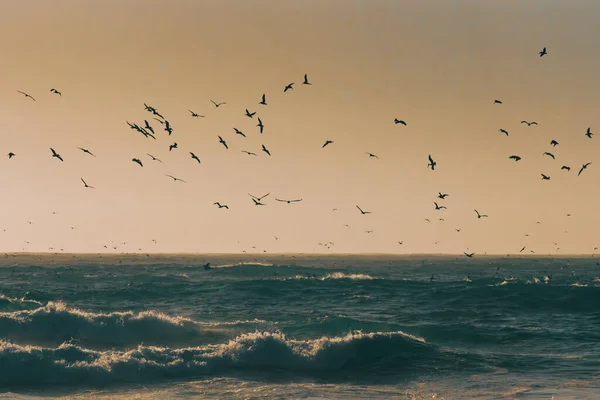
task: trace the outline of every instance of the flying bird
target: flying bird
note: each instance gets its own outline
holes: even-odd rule
[[[499,129],[499,132],[503,133],[507,136],[509,136],[509,132],[504,129]]]
[[[585,136],[589,137],[587,138],[592,138],[593,134],[591,131],[591,129],[589,126],[585,134]]]
[[[218,136],[219,140],[219,143],[223,144],[223,145],[227,150],[228,148],[228,146],[224,139],[220,136]]]
[[[496,99],[495,101],[494,99],[494,104],[503,104],[502,101]]]
[[[445,206],[440,206],[436,203],[438,202],[434,202],[435,208],[435,210],[447,209],[447,207]]]
[[[266,96],[264,93],[262,96],[262,100],[258,103],[262,105],[267,105],[266,100]]]
[[[582,174],[581,173],[592,163],[590,162],[583,164],[580,170],[579,171],[578,176]]]
[[[438,192],[438,198],[443,199],[444,199],[448,196],[450,195],[448,194],[443,194],[440,192]]]
[[[245,115],[250,118],[254,118],[252,117],[257,113],[255,112],[250,113],[248,109],[247,108],[245,111]]]
[[[476,254],[474,253],[469,253],[463,252],[463,253],[466,257],[471,258]]]
[[[8,153],[8,158],[10,159],[15,156],[15,154],[11,152]]]
[[[81,151],[94,157],[97,157],[87,149],[86,149],[79,147],[77,148],[81,150]]]
[[[368,214],[372,214],[371,213],[370,211],[364,211],[357,205],[356,204],[357,209],[361,212],[362,215]]]
[[[395,125],[396,124],[401,124],[405,126],[407,126],[407,124],[404,120],[400,120],[396,118],[394,120]]]
[[[178,146],[177,142],[174,142],[173,144],[169,146],[169,151],[173,151],[171,150],[174,149],[178,148]]]
[[[49,90],[51,91],[50,92],[55,94],[59,94],[57,95],[62,96],[61,92],[53,88]]]
[[[569,166],[564,165],[561,167],[561,171],[562,170],[570,171],[571,168]]]
[[[252,155],[256,156],[257,154],[253,152],[250,152],[245,150],[241,150],[241,152],[246,153],[248,155]]]
[[[478,219],[482,218],[486,218],[489,216],[485,214],[481,214],[475,209],[474,211],[476,212],[477,216]]]
[[[152,158],[152,161],[157,161],[162,163],[163,162],[159,159],[148,153],[146,153],[148,156]]]
[[[554,147],[558,145],[560,144],[555,140],[553,140],[549,143]]]
[[[188,109],[188,110],[191,114],[192,117],[198,118],[202,117],[200,118],[204,118],[204,116],[202,115],[200,115],[196,113],[191,110]]]
[[[215,106],[216,107],[218,108],[219,107],[222,105],[226,104],[226,102],[216,103],[215,101],[211,100],[210,100]]]
[[[59,154],[52,148],[50,148],[50,149],[52,153],[52,157],[54,157],[60,160],[60,161],[64,161],[60,155],[61,154]]]
[[[89,186],[83,178],[80,178],[83,183],[85,188],[90,188],[95,189],[95,187],[91,186]]]
[[[196,160],[199,163],[201,163],[200,159],[192,152],[190,152],[191,158]]]
[[[269,155],[270,157],[271,155],[271,154],[269,150],[264,146],[266,145],[262,145],[262,151]]]
[[[544,174],[541,174],[542,178],[542,180],[550,180],[550,177]]]
[[[526,246],[524,246],[520,249],[519,253],[523,252],[526,248]]]
[[[151,126],[147,120],[144,120],[145,125],[145,129],[146,129],[152,132],[152,134],[155,134],[153,127]]]
[[[289,90],[293,90],[293,86],[294,84],[293,82],[285,86],[284,91],[284,93],[288,91]]]
[[[169,122],[170,121],[165,120],[164,123],[165,127],[164,130],[168,132],[169,136],[172,134],[173,130]]]
[[[35,98],[34,98],[30,95],[22,91],[16,91],[19,93],[23,94],[26,98],[28,97],[32,99],[34,101],[36,101]]]
[[[544,57],[543,56],[548,54],[545,46],[542,51],[539,52],[540,57]]]
[[[313,84],[309,83],[307,76],[307,74],[304,74],[304,82],[303,80],[302,84],[307,85],[311,85]]]
[[[176,182],[176,181],[180,181],[184,183],[185,183],[187,182],[183,180],[175,177],[171,175],[167,174],[164,175],[171,178]]]
[[[554,159],[555,159],[555,157],[552,153],[546,152],[544,152],[543,155],[547,155]]]
[[[140,167],[143,167],[143,164],[142,164],[141,160],[137,159],[138,158],[133,158],[132,161],[140,165]]]
[[[322,149],[323,148],[330,144],[333,144],[334,142],[330,140],[328,140],[322,145]]]
[[[217,205],[219,209],[221,208],[225,208],[228,209],[230,208],[226,205],[221,205],[219,202],[215,202],[214,205]]]
[[[534,125],[538,125],[537,122],[534,121],[530,122],[524,120],[520,122],[523,124],[524,123],[528,125],[529,126]]]
[[[435,170],[435,167],[437,163],[433,160],[431,155],[428,156],[429,162],[427,166],[431,168],[433,170]]]
[[[235,133],[244,137],[246,137],[246,136],[243,132],[238,129],[234,127],[233,129],[235,132]]]
[[[513,159],[515,162],[521,160],[521,157],[516,155],[513,155],[509,157],[509,159]]]
[[[263,132],[264,126],[259,116],[258,118],[258,122],[257,126],[259,127],[261,135]]]
[[[366,154],[370,157],[368,158],[375,158],[379,159],[380,158],[376,155],[372,153],[366,152],[364,153]]]
[[[288,200],[278,199],[276,198],[275,200],[280,202],[284,202],[288,204],[296,202],[299,202],[303,200],[301,199],[292,200]]]
[[[255,199],[259,201],[260,201],[264,198],[269,196],[270,194],[270,192],[260,197],[255,196],[249,193],[247,194],[254,199]]]

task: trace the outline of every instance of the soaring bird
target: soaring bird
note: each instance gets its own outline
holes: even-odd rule
[[[165,127],[164,130],[168,132],[169,136],[172,134],[173,130],[169,122],[170,121],[165,120],[164,123]]]
[[[171,175],[167,174],[164,175],[171,178],[175,181],[180,181],[184,183],[185,183],[187,182],[183,180],[175,177]]]
[[[200,159],[192,152],[190,152],[191,158],[194,159],[199,163],[201,163]]]
[[[401,124],[405,126],[407,126],[407,124],[404,120],[400,120],[396,118],[394,120],[395,125],[396,124]]]
[[[218,108],[219,107],[222,105],[226,104],[226,102],[224,102],[216,103],[215,101],[211,100],[210,100],[215,106],[216,107]]]
[[[267,105],[266,100],[266,94],[263,94],[262,97],[261,101],[258,103],[262,105]]]
[[[218,136],[219,140],[219,143],[223,144],[223,145],[227,150],[228,148],[228,146],[224,139],[220,136]]]
[[[259,116],[258,118],[258,122],[257,126],[259,127],[261,135],[263,132],[264,126]]]
[[[16,155],[12,152],[9,152],[8,154],[8,158],[10,159]]]
[[[553,140],[549,143],[554,147],[558,145],[560,144],[555,140]]]
[[[541,174],[542,178],[542,180],[550,180],[550,177],[544,174]]]
[[[437,197],[441,199],[445,199],[448,196],[450,195],[445,193],[443,194],[440,192],[438,192],[438,196]]]
[[[368,158],[375,158],[379,159],[380,158],[376,155],[372,153],[366,152],[364,153],[366,154],[370,157]]]
[[[447,207],[445,206],[440,206],[436,203],[438,202],[434,202],[435,208],[435,210],[447,209]]]
[[[309,83],[307,76],[307,74],[304,74],[304,82],[303,80],[302,84],[307,85],[311,85],[313,84]]]
[[[91,186],[89,186],[83,178],[80,178],[83,183],[85,188],[90,188],[95,189],[95,187]]]
[[[28,97],[32,99],[34,101],[36,101],[35,98],[34,98],[30,95],[22,91],[16,91],[19,93],[23,94],[26,98]]]
[[[50,92],[55,94],[59,94],[57,95],[62,96],[61,92],[53,88],[49,90],[51,91]]]
[[[546,152],[544,152],[543,155],[547,155],[554,159],[555,159],[555,157],[552,153]]]
[[[529,126],[534,125],[538,125],[537,122],[534,121],[530,122],[524,120],[520,122],[523,124],[524,123],[528,125]]]
[[[509,136],[509,132],[504,129],[499,129],[499,132],[503,133],[507,136]]]
[[[234,127],[233,129],[235,132],[235,133],[244,137],[246,137],[246,135],[241,131]]]
[[[192,117],[199,118],[199,117],[204,118],[204,116],[202,115],[200,115],[196,113],[191,110],[188,109],[189,113],[190,112]]]
[[[52,148],[50,148],[50,149],[52,153],[52,157],[54,157],[60,160],[60,161],[64,161],[60,155],[61,154],[59,154]]]
[[[250,118],[254,118],[253,117],[256,113],[257,112],[252,112],[252,113],[248,111],[250,110],[246,109],[245,111],[245,115]]]
[[[519,253],[523,252],[526,248],[526,246],[524,246],[520,249]]]
[[[255,206],[262,206],[267,205],[261,202],[261,201],[254,198],[252,198],[253,202],[254,202]]]
[[[562,170],[570,171],[571,168],[569,166],[564,165],[561,167],[561,171]]]
[[[97,157],[87,149],[86,149],[79,147],[77,148],[81,150],[81,151],[94,157]]]
[[[478,219],[482,218],[486,218],[489,216],[485,214],[481,214],[475,209],[474,211],[476,212],[477,216]]]
[[[540,57],[542,57],[547,54],[548,54],[545,46],[542,51],[539,52]]]
[[[144,167],[143,166],[142,161],[137,158],[133,158],[132,161],[140,165],[140,167]]]
[[[476,254],[474,253],[469,253],[463,252],[463,254],[469,258],[471,258]]]
[[[496,99],[495,101],[494,99],[494,104],[503,104],[502,101]]]
[[[157,161],[162,163],[163,162],[159,159],[148,153],[146,153],[148,156],[152,158],[152,161]]]
[[[266,145],[262,145],[262,151],[269,155],[270,157],[271,155],[271,154],[269,150],[264,146]]]
[[[246,153],[248,155],[252,155],[256,156],[257,154],[253,152],[250,152],[245,150],[241,150],[241,152]]]
[[[169,146],[169,151],[173,151],[171,150],[174,149],[178,148],[178,146],[177,142],[174,142],[173,144]]]
[[[435,167],[437,163],[433,160],[431,155],[428,156],[429,162],[427,166],[431,168],[433,170],[435,170]]]
[[[151,126],[147,120],[144,120],[145,125],[145,129],[149,130],[153,134],[155,134],[153,127]]]
[[[293,86],[294,84],[293,82],[285,86],[284,91],[284,93],[288,91],[289,90],[293,90]]]
[[[280,202],[284,202],[288,204],[296,202],[300,202],[303,200],[301,199],[290,200],[278,199],[276,198],[275,200]]]
[[[512,160],[517,161],[521,160],[521,157],[516,155],[513,155],[508,158],[510,159],[514,159]]]
[[[592,163],[590,162],[583,164],[580,170],[579,171],[578,176],[582,174],[581,173]]]
[[[215,202],[214,205],[217,205],[219,209],[222,208],[228,209],[230,208],[226,205],[222,205],[218,202]]]
[[[364,211],[357,205],[356,204],[357,209],[361,212],[362,215],[368,214],[372,214],[371,213],[370,211]]]
[[[260,201],[264,198],[269,196],[270,194],[270,192],[260,197],[252,195],[253,194],[248,193],[248,195],[254,199],[255,199],[259,201]]]
[[[323,148],[330,144],[333,144],[334,142],[330,140],[328,140],[322,145],[322,149]]]
[[[592,128],[588,127],[586,132],[585,135],[586,136],[589,138],[592,138],[593,134],[591,131],[591,129]]]

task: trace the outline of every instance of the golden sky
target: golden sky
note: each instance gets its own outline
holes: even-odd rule
[[[524,246],[541,253],[591,253],[598,242],[600,154],[600,52],[600,1],[391,1],[178,0],[47,1],[5,0],[0,3],[0,230],[0,251],[45,251],[51,247],[72,252],[112,251],[179,252],[345,252],[454,253],[516,253]],[[143,107],[144,102],[156,108],[174,127],[170,137]],[[146,118],[156,130],[157,140],[147,139],[127,126],[126,121],[143,125]],[[260,136],[255,120],[244,116],[246,108],[260,116],[266,128]],[[254,206],[248,192],[258,196],[270,192],[263,207]],[[429,153],[438,162],[435,172],[426,168]],[[275,198],[304,200],[295,204],[278,203]],[[590,168],[577,178],[581,164],[592,161]],[[588,126],[599,133],[591,139],[584,136]],[[50,146],[60,153],[64,162],[51,157]],[[219,134],[228,142],[229,151],[217,142]],[[216,200],[231,207],[228,211],[212,205]],[[536,120],[540,125],[528,127],[519,121]],[[97,158],[82,153],[77,147],[89,148]],[[515,153],[523,158],[517,164],[507,158]],[[394,117],[405,120],[409,126],[394,125]],[[473,209],[490,215],[478,221]],[[284,86],[295,81],[294,90],[283,93]],[[446,200],[435,199],[438,192],[450,193]],[[263,144],[272,152],[271,158],[259,150]],[[190,158],[190,150],[202,160],[201,165]],[[188,181],[174,183],[165,173]],[[246,133],[247,139],[235,134],[233,126]],[[313,85],[301,85],[305,72]],[[84,189],[81,177],[97,189]],[[206,117],[191,118],[188,108]],[[142,159],[143,169],[130,160],[134,157]],[[266,92],[268,106],[257,104]],[[31,94],[37,101],[23,97],[17,90]],[[435,212],[434,201],[448,208]],[[373,214],[360,215],[356,204]],[[216,109],[209,100],[227,103]],[[335,242],[328,250],[318,242]],[[257,152],[257,157],[245,155],[241,150]],[[380,159],[370,159],[364,152],[375,153]],[[152,162],[146,152],[164,161]],[[541,154],[550,150],[557,160]],[[326,139],[335,142],[321,150]],[[545,46],[548,56],[537,54]],[[541,172],[552,178],[542,182]]]

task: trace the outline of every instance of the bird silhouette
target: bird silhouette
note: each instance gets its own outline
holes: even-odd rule
[[[144,167],[143,166],[142,161],[137,158],[133,158],[132,161],[140,165],[140,167]]]
[[[241,152],[248,154],[246,155],[251,155],[256,156],[257,154],[253,152],[250,152],[245,150],[241,150]]]
[[[294,84],[293,82],[285,86],[284,91],[284,93],[288,91],[289,90],[293,90],[293,86]]]
[[[150,158],[151,156],[152,161],[157,161],[162,163],[163,162],[159,159],[148,153],[146,153]]]
[[[440,206],[436,203],[438,202],[434,202],[435,208],[435,210],[447,209],[447,207],[445,206]]]
[[[481,214],[478,212],[479,211],[475,209],[474,211],[476,212],[477,216],[478,219],[482,218],[486,218],[489,216],[485,214]]]
[[[437,163],[434,161],[431,155],[428,156],[429,162],[427,166],[431,168],[433,170],[435,170],[435,167]]]
[[[270,157],[271,155],[271,154],[269,150],[264,146],[266,145],[262,145],[262,151],[269,155]]]
[[[246,135],[241,131],[234,127],[233,129],[235,132],[235,133],[244,137],[246,137]]]
[[[515,162],[521,160],[521,157],[516,155],[513,155],[509,157],[509,159],[513,159]]]
[[[32,99],[34,101],[36,101],[35,98],[34,98],[30,95],[29,94],[22,91],[17,90],[19,91],[16,92],[23,94],[26,98],[28,97]]]
[[[551,157],[553,159],[555,159],[555,156],[553,154],[548,152],[544,152],[543,155],[547,155]]]
[[[401,124],[405,126],[407,126],[407,124],[404,120],[400,120],[396,118],[394,120],[395,125],[396,124]]]
[[[476,254],[474,253],[469,253],[463,252],[463,253],[466,257],[471,258]]]
[[[330,140],[328,140],[322,145],[322,149],[323,148],[330,144],[333,144],[334,142]]]
[[[554,147],[555,147],[560,144],[555,140],[551,140],[550,144]]]
[[[496,99],[495,101],[494,99],[494,104],[503,104],[502,101]]]
[[[564,165],[561,167],[561,171],[562,170],[570,171],[571,168],[569,166]]]
[[[211,100],[210,100],[215,106],[216,107],[218,108],[219,107],[222,105],[226,104],[226,102],[224,102],[216,103],[215,101]]]
[[[528,125],[529,126],[534,125],[538,125],[537,122],[534,121],[530,122],[524,120],[520,122],[523,124],[524,123]]]
[[[87,149],[86,149],[79,147],[77,148],[81,150],[81,151],[94,157],[97,157]]]
[[[307,76],[307,74],[304,74],[304,82],[303,80],[302,84],[307,85],[311,85],[313,84],[309,83]]]
[[[226,205],[222,205],[218,202],[215,202],[214,205],[217,205],[219,209],[222,208],[228,209],[230,208]]]
[[[362,215],[368,214],[372,214],[371,213],[370,211],[363,211],[357,204],[356,206],[358,210],[359,210]]]
[[[191,114],[192,117],[197,118],[204,118],[204,116],[202,115],[200,115],[195,112],[192,112],[194,111],[188,109],[188,110]]]
[[[223,145],[227,150],[228,148],[228,146],[224,139],[220,136],[218,136],[219,142],[219,143],[223,144]]]
[[[171,178],[175,181],[173,182],[180,181],[183,183],[185,183],[187,182],[179,178],[174,177],[174,176],[167,174],[164,175]]]
[[[191,158],[196,160],[199,163],[201,163],[200,159],[192,152],[190,152]]]
[[[578,173],[578,176],[582,174],[581,173],[592,163],[590,162],[583,164],[581,168]]]
[[[550,180],[550,176],[544,175],[546,174],[541,174],[542,178],[542,180]]]
[[[245,115],[250,118],[254,118],[253,117],[256,113],[257,112],[252,112],[252,113],[248,111],[250,110],[246,109],[245,111]]]
[[[278,199],[276,198],[275,200],[280,202],[284,202],[288,204],[296,202],[300,202],[303,200],[301,199],[290,200]]]
[[[448,194],[443,194],[440,192],[438,192],[438,196],[437,197],[441,199],[445,199],[445,198],[450,195]]]
[[[9,152],[7,156],[8,156],[9,160],[10,159],[16,155],[12,152]]]
[[[251,195],[253,194],[248,193],[248,195],[254,199],[259,200],[257,201],[261,201],[264,198],[268,197],[270,194],[270,192],[264,195],[259,197],[257,196]]]
[[[59,159],[60,161],[64,161],[62,157],[52,148],[50,148],[50,149],[52,153],[52,157]]]
[[[95,187],[88,185],[84,179],[82,178],[80,178],[83,183],[85,188],[88,188],[95,189]]]
[[[593,134],[591,131],[591,129],[592,128],[588,127],[586,132],[585,135],[586,136],[589,138],[592,138]]]
[[[375,158],[379,159],[380,158],[376,155],[372,153],[366,152],[364,153],[366,154],[370,157],[368,158]]]
[[[260,100],[259,104],[263,105],[267,105],[266,100],[266,96],[264,93],[262,96],[261,102]]]
[[[543,56],[548,54],[545,46],[542,51],[539,52],[540,57],[544,57]]]
[[[151,126],[147,120],[144,120],[145,125],[145,129],[146,129],[151,132],[153,133],[151,134],[155,134],[153,127]]]
[[[178,147],[178,146],[177,142],[174,142],[173,144],[169,146],[169,151],[172,151],[172,149],[177,149]]]
[[[503,133],[507,136],[509,136],[509,132],[504,129],[499,129],[499,132]]]
[[[255,126],[258,126],[260,130],[261,135],[263,132],[264,126],[259,116],[258,119],[258,124]]]
[[[51,91],[50,92],[55,94],[59,94],[57,95],[62,96],[61,92],[53,88],[49,90]]]

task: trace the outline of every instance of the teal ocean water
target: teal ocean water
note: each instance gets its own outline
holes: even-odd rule
[[[541,258],[341,256],[144,256],[60,256],[10,255],[0,260],[0,398],[39,398],[59,396],[79,398],[272,398],[333,399],[337,398],[538,399],[600,399],[600,267],[594,258]]]

